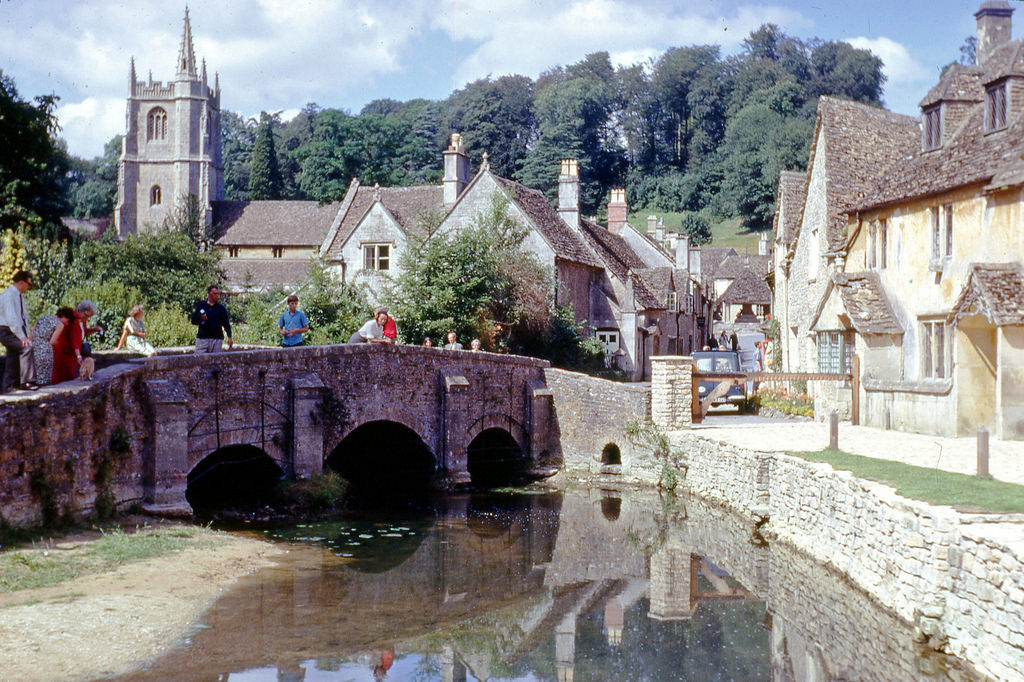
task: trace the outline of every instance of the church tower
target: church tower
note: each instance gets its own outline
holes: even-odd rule
[[[119,239],[138,232],[148,232],[159,228],[179,203],[192,195],[197,199],[202,221],[209,228],[212,221],[211,202],[222,200],[224,195],[223,165],[221,156],[220,99],[219,77],[215,75],[213,87],[208,85],[205,59],[197,71],[188,12],[186,7],[183,32],[177,60],[175,79],[166,84],[152,79],[152,71],[146,81],[137,80],[134,57],[131,62],[126,117],[126,130],[119,162],[118,195],[115,218]]]

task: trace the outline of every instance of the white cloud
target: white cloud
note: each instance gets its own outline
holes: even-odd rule
[[[932,80],[933,76],[932,72],[912,57],[907,47],[900,43],[885,37],[871,39],[864,37],[856,37],[846,41],[855,48],[868,50],[883,60],[883,71],[890,85],[904,86]]]
[[[696,8],[667,4],[638,3],[625,0],[574,0],[539,11],[530,0],[495,0],[486,4],[444,0],[441,11],[431,16],[431,26],[455,40],[473,44],[453,68],[452,88],[488,74],[500,75],[514,73],[536,76],[543,70],[559,64],[570,64],[595,51],[606,50],[615,55],[617,63],[629,63],[659,54],[669,47],[693,44],[720,44],[726,52],[734,50],[749,33],[764,23],[784,24],[788,30],[809,25],[798,12],[778,6],[745,6],[737,8],[729,17]]]
[[[60,135],[70,142],[74,140],[76,148],[69,150],[73,153],[89,158],[102,154],[104,146],[115,135],[124,133],[125,123],[125,99],[114,97],[91,97],[79,102],[61,102],[56,111],[62,130]]]

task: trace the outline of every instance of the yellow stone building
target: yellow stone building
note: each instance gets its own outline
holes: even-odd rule
[[[896,165],[848,211],[848,237],[841,257],[842,271],[832,275],[811,323],[820,347],[834,331],[851,338],[862,361],[861,422],[868,425],[949,436],[966,436],[985,426],[999,439],[1024,439],[1024,140],[1024,40],[1010,41],[1012,10],[1007,2],[984,2],[978,12],[978,48],[976,65],[950,67],[921,103],[921,149],[910,158]]]

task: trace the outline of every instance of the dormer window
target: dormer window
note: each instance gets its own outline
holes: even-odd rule
[[[985,131],[989,132],[1005,128],[1007,124],[1007,111],[1006,82],[987,88],[985,119]]]
[[[923,146],[924,150],[929,150],[938,148],[941,144],[942,135],[941,126],[941,111],[939,106],[935,106],[927,109],[923,112]]]

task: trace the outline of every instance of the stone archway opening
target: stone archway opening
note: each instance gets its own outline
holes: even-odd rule
[[[615,443],[611,442],[605,445],[601,453],[601,461],[602,465],[621,465],[621,454],[620,449]]]
[[[280,467],[266,452],[252,445],[232,445],[218,449],[202,460],[189,473],[187,479],[186,500],[197,514],[204,514],[220,510],[253,508],[265,505],[273,499],[277,491],[277,487],[284,474]]]
[[[508,431],[500,428],[491,428],[483,431],[472,440],[467,449],[469,475],[474,486],[488,488],[521,484],[527,480],[528,461],[519,445]]]
[[[380,503],[385,504],[421,495],[431,489],[431,480],[435,472],[434,457],[427,446],[417,433],[405,425],[393,421],[381,420],[366,423],[356,428],[338,444],[327,458],[325,467],[336,472],[351,485],[351,500],[362,505]]]

